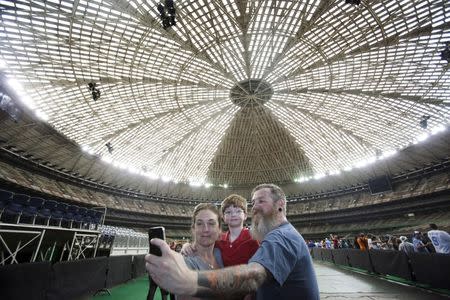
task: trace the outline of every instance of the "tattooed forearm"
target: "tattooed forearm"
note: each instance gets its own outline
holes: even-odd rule
[[[243,265],[212,271],[203,271],[198,273],[198,288],[196,294],[193,296],[202,297],[209,297],[214,295],[233,294],[243,294],[255,291],[268,277],[268,273],[264,267],[256,263],[252,263],[248,265]]]

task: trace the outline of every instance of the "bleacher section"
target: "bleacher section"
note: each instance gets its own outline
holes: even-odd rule
[[[74,260],[82,258],[95,257],[100,233],[97,228],[104,223],[105,207],[89,208],[28,195],[0,189],[0,265],[29,262]]]
[[[450,189],[450,176],[447,171],[448,165],[444,164],[405,174],[397,175],[393,180],[394,191],[385,194],[371,195],[368,190],[367,186],[355,186],[336,191],[316,193],[307,195],[294,195],[288,197],[288,219],[303,233],[313,232],[324,233],[330,228],[342,227],[349,228],[352,223],[367,228],[379,219],[388,220],[391,214],[400,220],[389,222],[394,227],[384,226],[391,231],[399,226],[407,227],[414,226],[422,226],[413,218],[405,218],[401,214],[428,210],[429,220],[435,210],[444,211],[450,211],[450,204],[447,196]],[[152,226],[165,225],[169,237],[180,238],[189,236],[190,219],[194,207],[197,202],[190,199],[145,194],[112,188],[110,191],[89,186],[78,185],[72,182],[58,181],[56,177],[48,177],[13,166],[4,161],[0,161],[0,181],[12,185],[47,195],[51,198],[57,199],[81,206],[88,205],[104,206],[108,208],[107,220],[109,224],[124,227],[132,227],[147,228]],[[440,224],[445,228],[450,225],[448,221]],[[205,199],[201,201],[218,202]]]
[[[104,225],[99,228],[102,235],[101,241],[105,240],[105,243],[109,243],[109,256],[146,254],[149,250],[149,244],[148,235],[144,233],[138,232],[132,229]],[[103,249],[103,243],[99,243],[101,244],[100,248]]]

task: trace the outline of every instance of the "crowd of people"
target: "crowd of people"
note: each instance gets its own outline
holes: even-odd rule
[[[437,224],[430,224],[430,230],[425,234],[417,230],[413,232],[409,238],[407,236],[383,235],[378,236],[371,234],[361,233],[350,240],[348,237],[340,237],[337,235],[332,235],[320,241],[308,240],[308,247],[311,248],[317,247],[330,249],[349,248],[359,249],[363,251],[372,249],[377,250],[392,250],[403,251],[407,254],[416,253],[437,253],[450,254],[450,234],[442,230],[439,230]]]

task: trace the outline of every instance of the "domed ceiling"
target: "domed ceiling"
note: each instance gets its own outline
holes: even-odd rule
[[[448,124],[450,96],[450,77],[448,60],[442,54],[450,40],[450,6],[447,1],[363,1],[358,5],[342,0],[268,1],[175,1],[175,25],[163,28],[157,1],[141,0],[83,0],[27,1],[1,1],[0,54],[2,72],[19,83],[16,88],[23,101],[38,112],[51,126],[84,149],[116,165],[153,174],[165,180],[203,182],[219,185],[248,185],[264,182],[292,182],[299,178],[323,174],[331,174],[406,146],[420,136]]]

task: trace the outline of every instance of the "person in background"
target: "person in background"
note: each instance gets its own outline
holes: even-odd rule
[[[353,244],[355,249],[360,249],[359,243],[358,242],[358,238],[360,237],[356,236],[354,238],[354,243]]]
[[[175,250],[176,243],[174,242],[176,241],[174,241],[170,242],[170,246],[169,244],[171,250]]]
[[[429,235],[425,234],[421,233],[421,240],[426,247],[429,253],[436,253],[435,247],[434,246],[431,240],[428,236]]]
[[[253,212],[251,233],[253,238],[260,241],[260,246],[247,265],[240,265],[217,270],[203,271],[191,271],[185,264],[182,256],[172,251],[164,241],[157,239],[152,239],[150,243],[161,248],[162,257],[146,254],[146,268],[152,278],[160,287],[176,294],[190,295],[198,297],[233,296],[246,294],[257,290],[257,299],[303,299],[314,300],[319,299],[319,294],[317,282],[310,255],[306,244],[302,237],[292,225],[286,220],[286,197],[283,191],[278,186],[271,184],[263,184],[256,187],[252,192]]]
[[[403,251],[404,252],[408,255],[409,255],[415,252],[415,249],[413,244],[409,242],[408,241],[406,236],[400,236],[400,238],[399,238],[401,242],[398,247],[399,249],[399,251]]]
[[[397,251],[401,250],[399,249],[399,245],[400,245],[402,241],[399,239],[401,238],[393,237],[393,249]]]
[[[416,253],[429,253],[428,249],[427,249],[425,244],[422,241],[421,237],[421,233],[418,231],[414,231],[414,234],[412,240],[414,247]]]
[[[357,244],[359,245],[359,249],[362,251],[364,251],[368,250],[368,241],[364,234],[365,233],[361,233],[357,239]]]
[[[331,233],[330,237],[332,240],[333,249],[337,249],[341,247],[339,247],[339,242],[338,235],[332,235]]]
[[[450,254],[450,234],[442,230],[439,230],[437,225],[435,224],[429,224],[431,230],[427,232],[427,234],[433,245],[435,249],[436,253]]]

